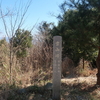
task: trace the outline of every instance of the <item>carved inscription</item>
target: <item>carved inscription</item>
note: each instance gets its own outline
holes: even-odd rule
[[[60,98],[60,94],[61,80],[61,61],[62,53],[61,55],[62,51],[62,37],[60,36],[54,36],[53,41],[53,100],[62,100]]]

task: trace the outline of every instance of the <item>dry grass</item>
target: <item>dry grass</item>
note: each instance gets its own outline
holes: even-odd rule
[[[96,81],[96,77],[81,77],[77,78],[73,78],[67,79],[68,78],[62,79],[61,90],[61,100],[99,100],[100,96],[100,88],[95,85]],[[1,95],[2,98],[6,98],[4,99],[0,99],[1,100],[50,100],[48,99],[53,100],[51,99],[52,97],[52,92],[48,90],[49,91],[45,90],[45,91],[41,88],[38,86],[36,90],[35,87],[32,89],[34,91],[29,91],[26,93],[24,93],[20,94],[15,91],[15,89],[4,93],[4,94]],[[39,91],[37,90],[38,88],[39,90]],[[31,86],[27,87],[28,88]],[[6,99],[7,98],[9,99]]]
[[[44,41],[41,41],[41,39],[36,37],[35,44],[34,42],[33,47],[28,50],[28,54],[27,57],[17,60],[15,54],[13,58],[12,74],[13,80],[13,84],[9,84],[9,75],[10,77],[9,68],[9,53],[6,53],[4,52],[5,48],[8,48],[9,45],[5,45],[8,46],[4,48],[5,47],[0,48],[1,53],[0,64],[0,100],[50,100],[50,99],[52,96],[52,92],[50,91],[43,91],[41,87],[45,85],[47,83],[52,81],[52,46],[48,44]],[[80,63],[78,67],[71,73],[73,69],[73,67],[71,68],[69,68],[69,75],[73,75],[73,74],[78,77],[76,78],[72,78],[62,79],[61,92],[61,100],[98,100],[99,96],[100,97],[99,89],[100,88],[95,86],[96,81],[96,77],[85,77],[90,75],[95,76],[97,72],[97,70],[96,69],[92,70],[88,68],[88,64],[86,62],[84,70],[82,67],[82,63]],[[33,86],[33,91],[26,93],[19,94],[15,91],[18,89],[21,89],[31,87],[29,86]],[[7,51],[5,52],[9,52],[9,49],[6,49]],[[65,63],[65,70],[67,69]],[[97,99],[92,99],[95,97]],[[39,91],[37,90],[40,89]],[[82,98],[84,99],[79,99]]]

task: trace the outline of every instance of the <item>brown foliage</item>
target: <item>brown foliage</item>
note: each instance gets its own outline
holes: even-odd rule
[[[73,61],[69,58],[67,57],[65,57],[62,62],[62,75],[65,77],[74,77],[75,76],[74,73],[75,68],[74,65]]]

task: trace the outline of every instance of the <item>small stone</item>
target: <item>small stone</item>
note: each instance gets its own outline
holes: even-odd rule
[[[20,89],[16,92],[19,94],[22,94],[26,93],[26,90],[24,89]]]
[[[45,90],[52,90],[52,88],[53,84],[51,83],[47,83],[44,87]]]
[[[52,100],[50,97],[48,100]]]
[[[42,97],[42,95],[39,96]]]

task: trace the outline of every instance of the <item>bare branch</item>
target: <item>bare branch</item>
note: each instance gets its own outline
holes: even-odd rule
[[[3,22],[6,34],[8,37],[9,39],[9,36],[7,26],[6,22],[4,18],[5,17],[1,17]],[[0,15],[3,16],[4,16],[2,10],[0,10]]]
[[[25,16],[29,8],[32,1],[33,0],[29,0],[31,1],[28,1],[26,6],[25,7],[24,11],[20,20],[20,22],[17,29],[18,29],[22,26],[24,19]]]

